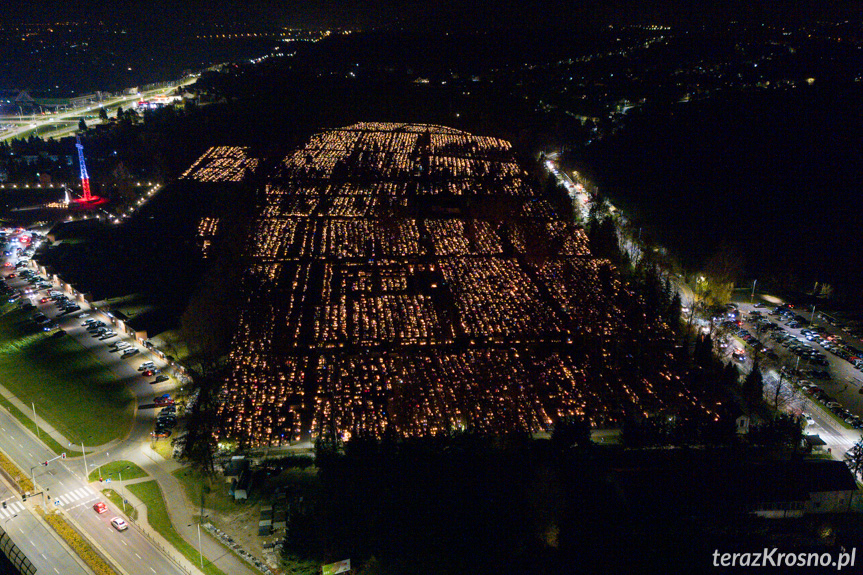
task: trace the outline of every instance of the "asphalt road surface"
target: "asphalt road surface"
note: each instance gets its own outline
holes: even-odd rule
[[[153,573],[159,575],[181,575],[186,573],[169,559],[133,524],[126,531],[118,532],[110,524],[111,517],[124,516],[87,483],[83,460],[69,460],[57,459],[44,466],[42,462],[55,458],[56,454],[47,448],[4,411],[0,411],[0,446],[19,467],[33,476],[38,490],[45,490],[44,500],[48,507],[62,507],[92,541],[97,542],[108,555],[127,573],[134,575]],[[83,336],[79,341],[94,352],[122,379],[126,379],[139,399],[152,405],[152,398],[161,386],[150,386],[136,369],[144,359],[139,355],[131,359],[121,359],[118,354],[108,353],[108,342]],[[55,540],[40,536],[34,545],[27,547],[16,539],[16,522],[20,521],[25,534],[30,520],[37,521],[29,512],[9,521],[10,537],[29,555],[36,547],[49,558],[38,573],[52,573],[56,564],[59,573],[78,573],[73,566],[64,572],[51,558],[56,557],[58,562],[65,551]],[[80,317],[84,310],[65,316],[59,316],[52,303],[37,304],[37,309],[60,324],[71,336],[84,331]],[[154,414],[153,409],[138,409],[131,436],[124,443],[145,441],[148,437]],[[99,500],[105,501],[110,509],[107,513],[97,515],[92,505]],[[22,288],[27,284],[19,277],[7,281],[11,287]],[[81,448],[70,445],[70,450]]]

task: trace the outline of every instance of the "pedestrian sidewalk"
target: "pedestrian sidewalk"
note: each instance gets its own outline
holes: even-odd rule
[[[133,507],[138,511],[137,519],[129,521],[135,526],[169,557],[185,571],[191,574],[201,573],[199,566],[190,561],[154,529],[150,525],[148,519],[148,508],[132,492],[127,489],[128,485],[152,481],[153,477],[145,477],[132,480],[120,481],[113,481],[103,488],[114,490]]]
[[[198,528],[200,508],[188,499],[182,485],[172,472],[184,467],[174,460],[167,460],[151,449],[147,442],[130,446],[122,451],[122,458],[131,461],[149,473],[149,477],[123,481],[112,481],[109,487],[116,490],[126,499],[134,503],[139,515],[136,522],[142,530],[161,546],[167,546],[169,556],[175,557],[180,553],[152,529],[147,521],[145,506],[127,489],[127,485],[155,480],[159,486],[164,497],[169,518],[176,532],[193,548],[198,549]],[[204,556],[204,560],[213,564],[227,575],[259,575],[259,573],[246,562],[229,551],[202,529],[201,534],[201,548]],[[195,564],[195,571],[199,570]]]

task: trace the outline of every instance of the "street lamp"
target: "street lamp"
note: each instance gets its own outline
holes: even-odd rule
[[[201,569],[203,569],[204,565],[203,564],[203,559],[201,541],[200,523],[198,523],[197,526],[198,541],[199,553]],[[190,526],[193,524],[189,524],[186,526]]]
[[[750,303],[753,303],[754,297],[755,288],[757,283],[757,279],[756,278],[753,282],[753,285],[750,299]]]

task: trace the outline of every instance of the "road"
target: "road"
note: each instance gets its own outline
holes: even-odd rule
[[[126,460],[135,462],[157,481],[169,505],[169,514],[176,530],[191,545],[197,547],[196,517],[199,512],[194,503],[188,502],[181,485],[170,472],[179,466],[174,462],[167,462],[149,449],[156,409],[154,397],[173,391],[179,384],[175,378],[155,385],[149,382],[154,378],[143,376],[138,367],[146,360],[153,361],[164,373],[170,373],[166,363],[123,334],[106,342],[92,337],[83,325],[83,317],[100,319],[110,326],[111,319],[104,312],[92,310],[87,302],[81,302],[81,310],[65,316],[58,316],[53,302],[40,303],[44,290],[39,299],[32,297],[31,302],[45,315],[56,320],[69,337],[74,338],[104,363],[118,380],[123,383],[135,394],[138,403],[132,429],[126,438],[104,446],[96,446],[96,452],[92,453],[92,446],[87,446],[87,463],[90,470],[111,461]],[[111,509],[108,517],[97,515],[92,509],[93,499],[88,498],[86,488],[92,493],[97,493],[81,479],[85,474],[83,460],[58,460],[45,467],[37,468],[35,480],[40,485],[50,487],[53,501],[59,500],[58,507],[71,510],[73,518],[80,518],[82,529],[96,541],[112,541],[108,554],[130,574],[141,573],[139,555],[148,558],[159,551],[134,525],[127,531],[106,540],[102,523],[121,514],[106,501]],[[233,575],[252,575],[258,572],[206,534],[201,540],[204,557],[226,573]],[[136,346],[142,352],[125,360],[108,345],[121,340]],[[40,453],[50,454],[44,446],[41,452],[32,451],[25,461],[46,460]],[[24,288],[27,284],[19,277],[6,280],[12,288]],[[197,571],[196,564],[180,559],[183,568]],[[163,569],[158,573],[185,573],[181,568]],[[160,554],[160,560],[166,565],[173,565],[168,558]],[[148,564],[159,570],[160,565],[148,560]],[[0,446],[6,445],[0,435]],[[13,256],[8,259],[14,262],[18,258]],[[48,473],[56,467],[58,473]],[[81,449],[70,445],[70,449]]]
[[[88,573],[76,560],[57,540],[50,527],[38,519],[29,506],[21,502],[21,497],[4,484],[0,484],[0,499],[6,503],[6,508],[0,508],[0,525],[9,535],[12,540],[37,569],[37,573],[51,573],[75,575],[84,575]],[[0,414],[0,428],[4,433],[12,428],[11,418],[3,410]]]
[[[0,446],[21,469],[31,473],[38,490],[45,490],[47,506],[63,508],[91,540],[100,544],[107,555],[128,574],[135,575],[150,572],[160,575],[181,575],[187,573],[169,559],[134,525],[124,532],[117,532],[110,524],[111,517],[123,516],[108,500],[109,512],[99,515],[91,506],[102,497],[87,481],[83,459],[71,460],[56,459],[45,466],[40,463],[53,459],[57,456],[4,411],[0,411]],[[153,420],[152,399],[159,386],[150,386],[130,362],[108,353],[107,344],[89,336],[81,325],[80,312],[59,318],[53,304],[38,304],[39,311],[57,320],[70,337],[79,336],[81,343],[91,348],[102,347],[93,350],[102,359],[129,382],[137,396],[147,402],[137,410],[133,429],[126,444],[138,444],[148,439]],[[41,538],[40,544],[56,553],[57,542]],[[24,288],[26,284],[20,277],[7,281],[12,288]],[[136,356],[135,366],[141,362],[140,356]],[[70,445],[70,450],[79,448]],[[141,563],[146,557],[146,565]],[[47,569],[39,572],[51,572]]]
[[[11,125],[15,127],[0,133],[0,141],[22,137],[42,127],[57,124],[69,124],[65,127],[40,134],[44,138],[52,137],[56,138],[77,132],[79,119],[84,117],[89,126],[101,123],[98,114],[100,108],[104,108],[109,112],[114,112],[118,106],[128,107],[133,105],[140,100],[167,95],[179,86],[193,83],[196,78],[188,78],[165,87],[147,91],[137,94],[112,98],[95,105],[52,114],[26,116],[22,117],[17,115],[0,115],[0,124]]]
[[[559,153],[552,153],[547,156],[546,167],[557,179],[560,184],[564,186],[576,209],[578,209],[582,222],[587,222],[589,218],[590,202],[590,198],[587,192],[583,186],[573,181],[572,179],[565,171],[558,168],[557,160],[559,159]]]

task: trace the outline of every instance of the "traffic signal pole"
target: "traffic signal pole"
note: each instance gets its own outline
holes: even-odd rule
[[[33,485],[34,491],[36,488],[35,474],[34,469],[40,465],[46,466],[50,463],[58,459],[66,459],[66,453],[64,452],[57,456],[53,458],[44,461],[39,464],[31,466],[31,481]],[[45,500],[45,496],[44,491],[42,491],[32,494],[26,494],[22,497],[24,502],[28,496],[32,496],[42,494],[43,496],[43,506],[46,506]]]

